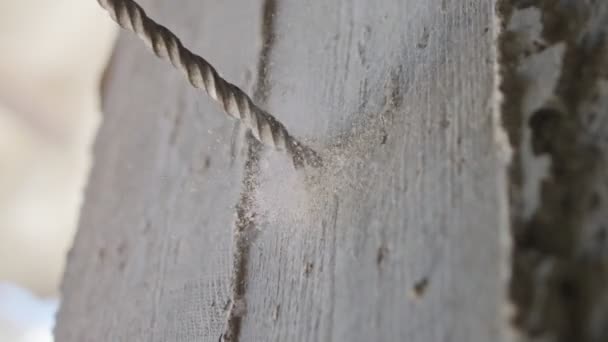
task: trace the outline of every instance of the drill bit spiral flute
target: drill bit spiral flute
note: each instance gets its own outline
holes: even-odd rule
[[[304,145],[290,135],[285,126],[267,112],[257,106],[243,90],[223,79],[209,62],[184,47],[179,38],[165,27],[158,24],[148,17],[143,9],[134,0],[98,0],[98,2],[120,26],[135,33],[160,58],[168,58],[175,68],[179,69],[186,74],[191,84],[196,88],[203,88],[211,98],[220,103],[224,111],[229,115],[239,120],[248,127],[254,137],[262,143],[280,150],[285,150],[291,155],[296,169],[306,165],[317,167],[321,165],[321,160],[315,151]]]

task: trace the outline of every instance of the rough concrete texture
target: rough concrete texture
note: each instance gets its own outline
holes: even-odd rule
[[[511,183],[511,213],[514,241],[511,295],[515,308],[513,322],[522,332],[521,339],[525,341],[608,341],[608,163],[608,2],[595,0],[562,0],[526,1],[504,0],[499,6],[504,31],[500,40],[503,105],[503,121],[508,131],[514,152],[510,173]]]
[[[188,47],[207,58],[225,78],[244,88],[295,135],[323,154],[323,168],[294,170],[290,160],[275,150],[232,147],[232,123],[209,98],[189,86],[186,80],[167,63],[156,59],[133,35],[123,32],[105,80],[104,119],[95,147],[95,164],[62,288],[63,297],[55,334],[60,342],[79,341],[308,341],[507,342],[503,308],[508,294],[505,279],[511,264],[504,236],[508,232],[505,164],[495,134],[495,1],[480,0],[442,0],[246,1],[140,0],[149,15],[175,32]]]

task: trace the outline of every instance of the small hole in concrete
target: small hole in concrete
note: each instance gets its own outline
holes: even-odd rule
[[[388,248],[385,246],[380,246],[377,251],[376,262],[377,265],[380,266],[382,264],[386,257],[388,253]]]
[[[429,279],[427,277],[423,277],[423,278],[416,282],[412,288],[411,293],[412,297],[416,299],[421,298],[425,293],[429,283]]]
[[[304,275],[307,277],[311,274],[314,268],[314,264],[310,262],[306,262],[304,268]]]

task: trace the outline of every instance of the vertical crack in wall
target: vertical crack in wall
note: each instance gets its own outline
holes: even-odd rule
[[[233,257],[231,285],[231,295],[228,310],[226,329],[220,340],[226,341],[237,342],[240,338],[242,321],[247,309],[246,294],[247,289],[248,267],[250,248],[256,233],[256,227],[254,207],[254,192],[258,185],[259,165],[259,157],[262,146],[248,131],[246,138],[248,149],[245,166],[241,197],[236,207],[237,218],[235,223],[233,237]],[[262,44],[257,67],[257,76],[254,88],[253,98],[254,102],[264,107],[269,96],[270,90],[268,71],[269,58],[274,41],[274,16],[276,12],[276,0],[265,0],[262,9],[263,18],[261,32]]]
[[[503,101],[502,107],[503,123],[508,132],[514,153],[510,171],[510,188],[512,232],[514,242],[510,295],[515,307],[514,324],[521,333],[522,340],[563,341],[608,341],[608,1],[548,0],[501,0],[498,7],[504,26],[499,42]],[[545,165],[544,174],[538,172],[539,165]]]

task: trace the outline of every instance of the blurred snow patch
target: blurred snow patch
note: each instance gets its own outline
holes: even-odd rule
[[[0,342],[53,342],[52,332],[55,320],[55,316],[58,306],[58,300],[54,299],[41,299],[34,296],[28,291],[12,284],[0,282]]]

